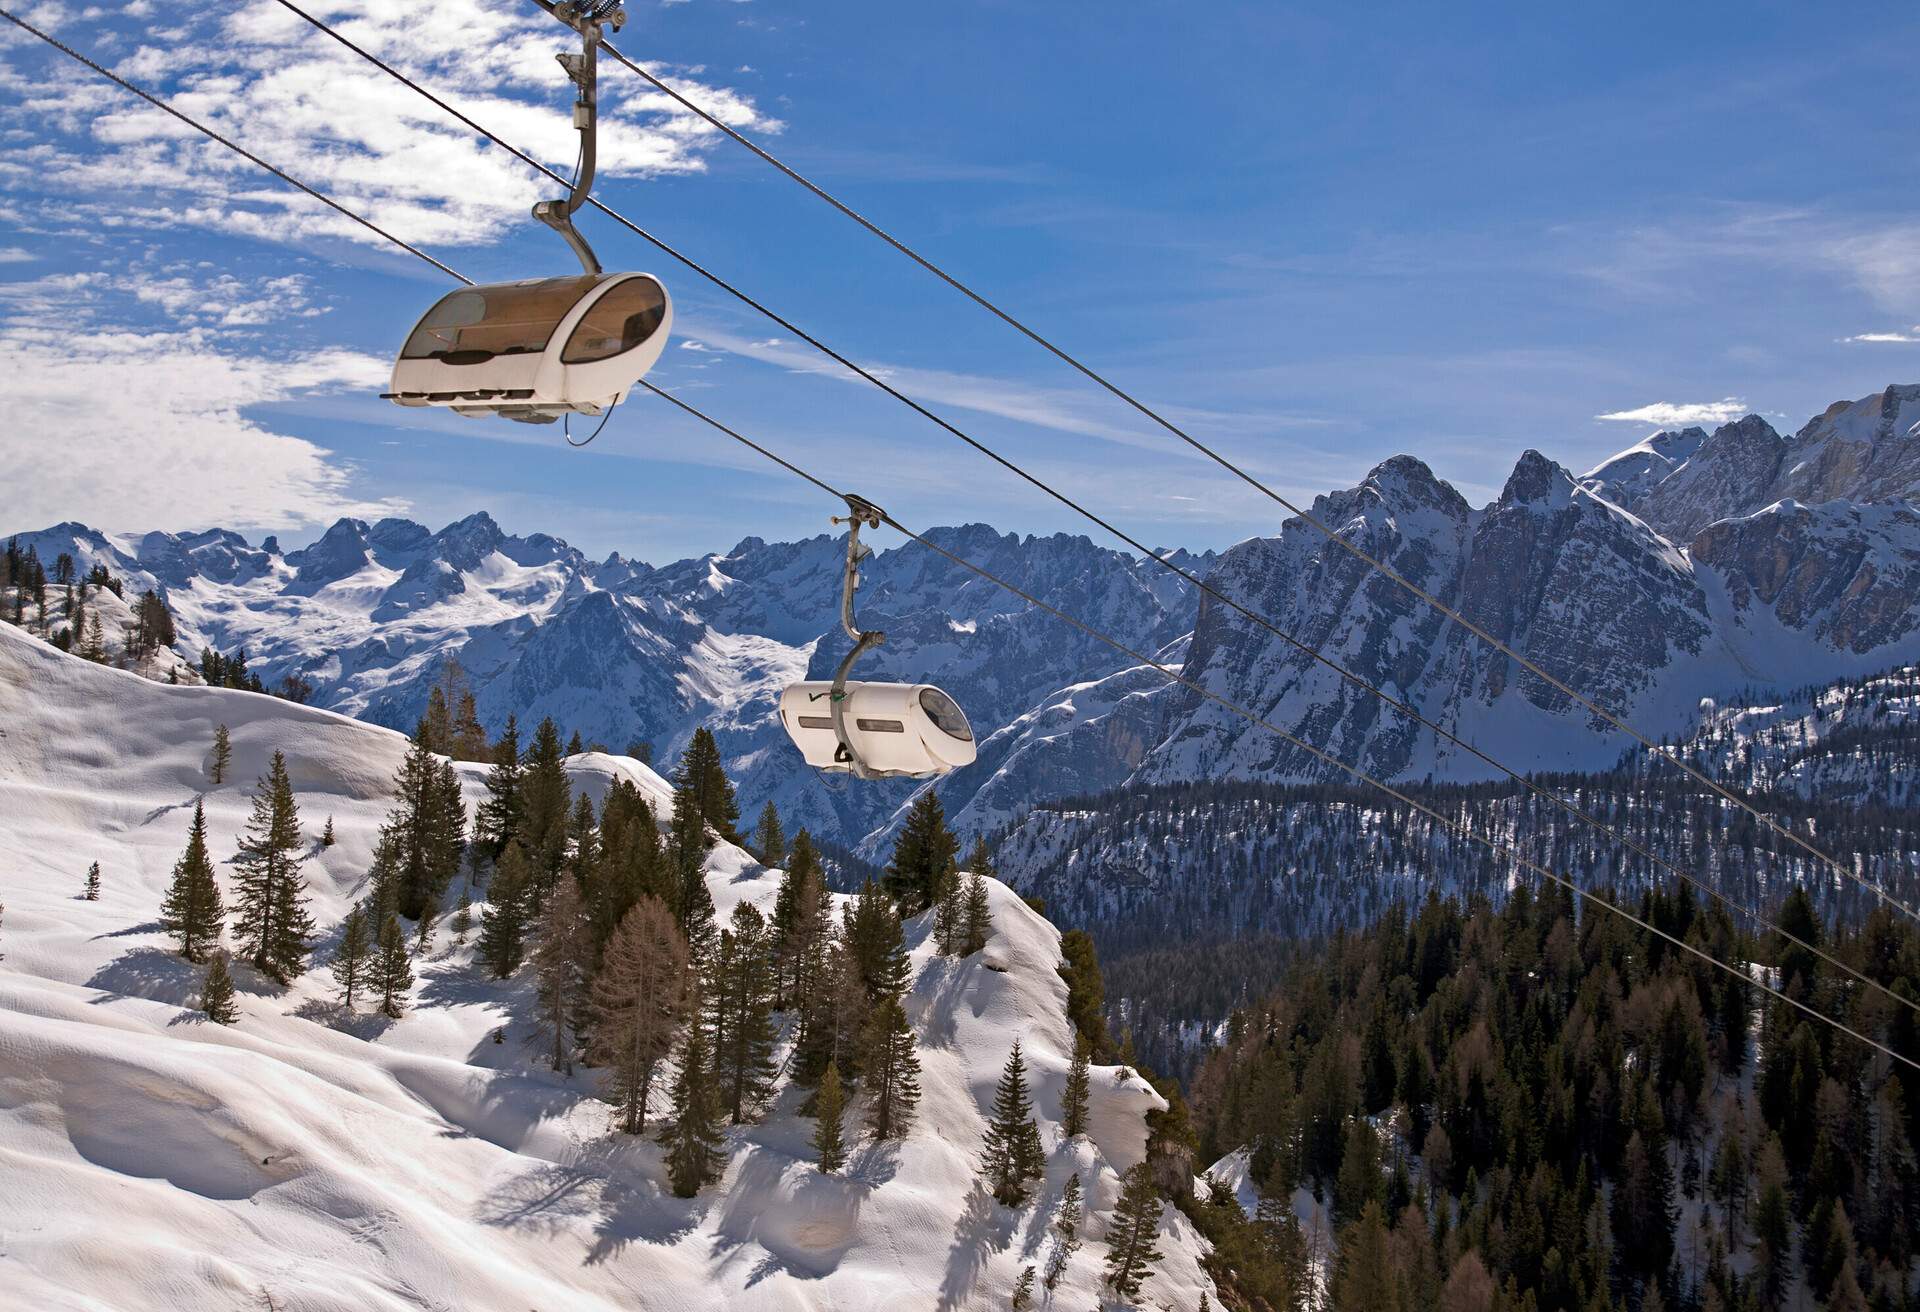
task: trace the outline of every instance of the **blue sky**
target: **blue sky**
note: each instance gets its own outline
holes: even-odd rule
[[[1669,420],[1761,413],[1790,430],[1833,401],[1920,379],[1920,135],[1908,88],[1920,21],[1911,5],[944,5],[634,0],[621,47],[1296,498],[1355,482],[1377,460],[1409,450],[1481,503],[1529,445],[1581,470]],[[302,542],[336,514],[406,513],[435,526],[484,506],[509,527],[654,560],[824,530],[829,504],[652,400],[624,406],[592,448],[568,451],[553,430],[398,410],[377,399],[390,351],[443,286],[426,267],[370,244],[35,42],[0,39],[0,358],[8,357],[9,527],[76,518],[118,530],[225,525]],[[1197,459],[733,145],[666,114],[636,78],[608,69],[605,200],[1149,541],[1213,547],[1277,527],[1277,508]],[[35,0],[24,14],[485,281],[568,270],[565,247],[527,217],[532,179],[270,3]],[[675,290],[678,337],[652,379],[915,524],[982,520],[1027,532],[1081,525],[901,406],[856,384],[603,220],[582,221],[608,266],[653,269]],[[573,150],[552,52],[565,34],[524,0],[334,0],[313,8],[559,167]]]

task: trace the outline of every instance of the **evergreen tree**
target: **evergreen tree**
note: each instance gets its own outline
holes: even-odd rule
[[[864,1085],[869,1100],[868,1125],[876,1139],[902,1138],[908,1132],[920,1094],[918,1078],[920,1070],[915,1037],[897,996],[881,998],[870,1014],[864,1036],[861,1061]]]
[[[331,848],[337,843],[333,817],[329,815],[324,826],[320,841],[322,848]]]
[[[84,659],[97,664],[104,664],[107,660],[107,652],[104,631],[98,611],[90,615],[80,653]]]
[[[516,718],[510,714],[495,750],[493,768],[485,775],[484,783],[488,796],[478,807],[475,818],[475,844],[490,858],[497,861],[510,843],[522,838],[524,826],[524,809],[519,740]]]
[[[467,887],[463,884],[450,925],[456,944],[464,944],[472,928],[473,919],[470,893]]]
[[[564,756],[556,728],[550,718],[543,718],[526,753],[521,791],[524,806],[524,844],[533,882],[536,909],[542,907],[567,859],[572,802],[571,785],[564,767]]]
[[[705,880],[705,855],[712,842],[696,788],[690,780],[678,778],[688,774],[685,756],[677,776],[668,846],[673,885],[672,908],[696,962],[704,962],[711,953],[715,932],[713,902]]]
[[[283,753],[276,751],[253,799],[252,813],[234,861],[237,926],[243,949],[257,969],[284,985],[304,971],[313,925],[306,906],[297,806]]]
[[[1141,1162],[1129,1169],[1123,1178],[1122,1192],[1107,1232],[1106,1284],[1122,1299],[1131,1300],[1138,1296],[1140,1286],[1162,1255],[1156,1247],[1161,1202],[1149,1163]]]
[[[688,951],[671,914],[657,898],[643,897],[626,914],[608,944],[600,974],[594,979],[592,997],[594,1023],[589,1057],[606,1070],[606,1093],[616,1108],[620,1129],[629,1134],[644,1133],[648,1098],[656,1072],[670,1052],[687,1006]]]
[[[1043,1282],[1047,1290],[1052,1291],[1056,1286],[1073,1254],[1079,1247],[1079,1230],[1082,1220],[1083,1194],[1080,1174],[1076,1172],[1069,1177],[1051,1225],[1055,1235]]]
[[[958,851],[958,840],[947,827],[942,805],[935,790],[929,785],[916,797],[910,807],[882,885],[905,916],[918,914],[932,905],[941,879],[953,867]]]
[[[651,809],[633,786],[617,782],[607,793],[603,808],[598,858],[588,900],[596,953],[603,950],[627,912],[645,896],[667,901],[671,893],[665,877],[658,832]]]
[[[775,1073],[771,1057],[775,1034],[771,1019],[775,988],[769,939],[763,917],[749,901],[737,903],[728,928],[721,933],[712,964],[712,980],[707,992],[714,1049],[714,1063],[720,1101],[736,1125],[764,1095]]]
[[[441,898],[457,872],[462,855],[466,817],[457,779],[449,763],[439,761],[432,752],[430,726],[422,719],[393,782],[397,800],[381,832],[383,868],[380,877],[383,896],[391,898],[395,911],[410,919],[423,920],[427,907]]]
[[[679,1197],[694,1197],[700,1189],[720,1176],[724,1142],[717,1124],[720,1114],[713,1086],[709,1051],[704,1027],[696,1023],[687,1027],[672,1095],[672,1118],[662,1137],[666,1152],[666,1165],[672,1191]]]
[[[933,937],[939,954],[947,956],[957,955],[962,944],[965,915],[965,884],[956,872],[950,871],[943,874],[937,883],[935,892]]]
[[[493,760],[485,730],[478,720],[476,703],[472,689],[463,687],[459,693],[452,731],[453,737],[450,753],[456,760],[475,762]],[[454,669],[458,669],[457,662],[450,662]]]
[[[725,773],[724,763],[714,738],[708,728],[697,728],[676,769],[673,781],[677,789],[686,789],[698,815],[720,838],[732,842],[740,841],[735,826],[739,812],[732,785]]]
[[[961,927],[961,955],[970,955],[984,949],[991,933],[992,924],[989,895],[982,874],[978,870],[968,872],[964,888]]]
[[[876,1003],[884,998],[897,997],[904,992],[910,976],[911,964],[905,948],[901,923],[892,901],[870,878],[844,916],[844,937],[869,1000]]]
[[[509,843],[499,859],[488,887],[488,905],[483,909],[479,953],[496,978],[505,979],[518,969],[525,957],[527,932],[531,919],[530,875],[523,849],[517,840]]]
[[[1067,1011],[1078,1036],[1086,1041],[1093,1059],[1102,1059],[1112,1049],[1104,1015],[1104,982],[1093,939],[1083,930],[1073,929],[1062,934],[1061,947],[1063,960],[1057,971],[1068,985]]]
[[[834,1173],[846,1166],[847,1154],[843,1132],[844,1094],[837,1068],[830,1062],[822,1075],[814,1101],[817,1122],[812,1142],[818,1156],[818,1169],[824,1173]]]
[[[1026,1070],[1019,1043],[1016,1039],[998,1085],[986,1135],[982,1163],[982,1172],[996,1200],[1009,1207],[1018,1207],[1026,1201],[1030,1182],[1040,1176],[1044,1165],[1044,1152],[1032,1111],[1026,1081]]]
[[[830,900],[825,897],[823,876],[809,833],[801,828],[793,842],[790,858],[784,868],[772,920],[773,941],[781,1002],[803,1010],[803,979],[820,943],[831,927],[827,920]]]
[[[1069,1139],[1086,1133],[1089,1108],[1091,1050],[1084,1036],[1076,1036],[1074,1050],[1063,1092],[1062,1109],[1062,1133]]]
[[[174,868],[171,882],[161,905],[160,923],[163,930],[177,938],[179,954],[190,962],[199,962],[206,951],[218,942],[224,925],[224,906],[207,845],[207,830],[203,802],[197,800],[186,849]]]
[[[368,986],[380,999],[379,1012],[391,1019],[397,1019],[403,1014],[405,996],[413,983],[406,938],[397,917],[390,913],[382,921],[368,971]]]
[[[429,752],[445,755],[450,753],[452,738],[452,712],[443,688],[437,684],[430,689],[427,711],[420,721],[416,733],[416,742],[424,745]]]
[[[1022,1269],[1013,1292],[1010,1304],[1011,1312],[1029,1312],[1033,1305],[1034,1289],[1036,1272],[1032,1265],[1026,1265]]]
[[[764,806],[757,827],[756,839],[761,862],[768,867],[781,867],[786,855],[786,843],[777,808],[770,799]]]
[[[226,952],[216,950],[211,956],[203,982],[201,1011],[211,1020],[221,1025],[232,1025],[240,1018],[235,996],[235,987],[228,968]]]
[[[560,879],[545,907],[533,954],[540,1017],[552,1040],[551,1068],[572,1075],[575,1034],[582,1027],[591,962],[591,942],[577,885],[570,879]]]
[[[83,900],[98,901],[101,889],[101,871],[99,863],[96,861],[91,864],[83,882]]]
[[[349,911],[342,924],[341,938],[331,964],[331,971],[341,990],[341,1006],[349,1012],[353,1011],[356,992],[365,984],[369,971],[372,946],[367,925],[367,911],[362,907],[357,906]]]
[[[1404,1306],[1396,1280],[1388,1230],[1379,1201],[1368,1201],[1360,1215],[1341,1231],[1338,1240],[1338,1257],[1333,1283],[1334,1306],[1381,1312],[1402,1312]]]
[[[218,786],[224,783],[226,773],[230,766],[232,753],[230,734],[226,726],[222,724],[216,727],[210,767],[210,779],[213,785]]]

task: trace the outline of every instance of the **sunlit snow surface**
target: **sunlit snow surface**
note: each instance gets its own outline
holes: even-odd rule
[[[1092,1138],[1062,1145],[1056,1120],[1070,1045],[1056,930],[999,884],[991,884],[996,930],[986,952],[960,963],[933,956],[924,920],[908,927],[917,974],[908,1009],[920,1035],[924,1093],[914,1134],[898,1145],[858,1144],[844,1179],[811,1168],[811,1120],[795,1114],[802,1091],[782,1086],[761,1122],[730,1130],[726,1177],[690,1201],[667,1194],[657,1144],[610,1134],[588,1072],[569,1082],[539,1066],[526,984],[484,980],[441,930],[400,1022],[338,1013],[324,964],[339,918],[358,895],[405,739],[384,729],[254,694],[165,686],[76,660],[0,626],[0,1132],[0,1305],[39,1309],[596,1309],[1005,1307],[1022,1265],[1045,1263],[1051,1208],[1072,1171],[1081,1171],[1095,1213],[1112,1208],[1122,1170],[1144,1151],[1143,1113],[1160,1099],[1136,1076],[1095,1068]],[[318,968],[282,992],[239,967],[241,1022],[219,1028],[189,1010],[199,981],[156,931],[157,909],[196,797],[205,797],[216,859],[231,855],[253,782],[275,748],[287,753],[307,835],[333,817],[338,842],[305,866],[322,937]],[[1015,1213],[993,1205],[974,1179],[986,1108],[1013,1038],[1025,1043],[1050,1164],[1038,1201]],[[1145,1288],[1146,1306],[1198,1307],[1201,1241],[1173,1209],[1163,1211],[1160,1273]],[[770,908],[779,875],[725,844],[711,859],[709,882],[722,917],[743,898]],[[1095,1219],[1054,1303],[1084,1309],[1098,1302],[1105,1218]],[[568,762],[577,784],[596,797],[616,773],[664,800],[659,777],[627,758],[587,755]],[[214,726],[232,731],[233,772],[219,789],[205,782]],[[99,860],[105,878],[98,903],[77,897],[87,863]],[[470,803],[479,793],[479,768],[461,767]]]

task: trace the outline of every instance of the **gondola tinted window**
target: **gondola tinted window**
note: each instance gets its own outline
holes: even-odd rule
[[[479,363],[497,356],[543,352],[560,320],[601,280],[591,276],[580,276],[468,288],[453,292],[436,304],[420,322],[402,350],[402,359],[439,359],[451,364]]]
[[[936,726],[951,737],[964,741],[972,741],[970,726],[955,702],[943,692],[935,688],[921,688],[919,699],[921,707]]]
[[[571,334],[561,355],[562,364],[576,364],[605,359],[632,349],[651,337],[663,321],[666,303],[663,288],[650,278],[638,277],[619,283],[589,307]]]

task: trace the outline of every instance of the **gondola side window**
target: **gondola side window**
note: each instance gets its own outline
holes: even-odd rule
[[[662,287],[650,278],[639,277],[618,284],[587,309],[570,336],[561,354],[562,364],[579,364],[605,359],[633,349],[649,339],[659,328],[664,318],[665,296]]]
[[[466,288],[447,295],[430,310],[410,336],[402,352],[402,359],[438,359],[450,364],[479,363],[497,356],[541,353],[545,349],[558,323],[601,279],[584,275],[525,283]]]

